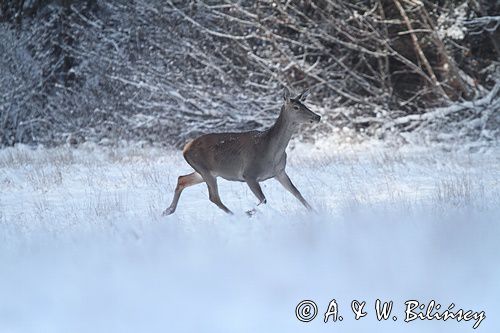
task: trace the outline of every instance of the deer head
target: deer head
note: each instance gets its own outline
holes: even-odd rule
[[[321,118],[321,116],[315,113],[305,106],[303,103],[309,94],[311,92],[307,89],[296,97],[291,99],[289,90],[285,87],[283,96],[284,100],[284,105],[283,110],[284,114],[289,119],[295,124],[310,122],[310,123],[319,122]]]

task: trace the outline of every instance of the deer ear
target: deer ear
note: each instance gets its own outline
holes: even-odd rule
[[[298,95],[296,99],[302,102],[306,100],[306,99],[310,93],[310,91],[311,90],[307,89],[306,90],[299,95]]]
[[[286,102],[290,102],[290,93],[288,89],[288,88],[285,87],[283,93],[283,97]]]

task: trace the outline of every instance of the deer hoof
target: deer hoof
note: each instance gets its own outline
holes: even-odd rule
[[[171,207],[170,207],[166,209],[165,209],[162,214],[162,216],[167,216],[172,214],[173,212],[174,214],[175,209]]]
[[[252,217],[257,211],[256,209],[252,209],[247,211],[246,210],[246,214],[250,217]]]

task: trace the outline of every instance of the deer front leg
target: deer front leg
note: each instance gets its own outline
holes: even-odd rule
[[[312,208],[309,204],[303,197],[299,191],[294,185],[291,181],[289,177],[286,173],[284,169],[282,172],[281,172],[275,177],[285,188],[287,190],[295,196],[308,210],[312,210]]]
[[[263,193],[259,183],[254,179],[252,178],[246,178],[245,176],[245,180],[247,184],[257,198],[258,198],[259,202],[257,206],[261,204],[265,204],[267,201],[264,194]],[[256,208],[255,208],[248,211],[246,211],[246,214],[251,217],[252,216],[257,212]]]
[[[265,204],[267,201],[264,194],[263,193],[259,183],[255,180],[253,179],[245,178],[245,180],[247,184],[259,201],[258,205],[263,204]]]

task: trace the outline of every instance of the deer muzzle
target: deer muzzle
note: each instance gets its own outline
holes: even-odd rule
[[[321,120],[321,116],[317,114],[314,114],[314,115],[310,121],[310,123],[316,123],[320,121]]]

